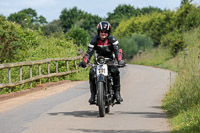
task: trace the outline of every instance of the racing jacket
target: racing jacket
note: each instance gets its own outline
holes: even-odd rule
[[[86,53],[85,53],[83,57],[83,61],[86,63],[90,63],[89,62],[94,52],[95,49],[98,56],[104,56],[105,58],[109,58],[113,59],[113,52],[115,56],[115,60],[116,58],[118,62],[119,61],[122,60],[122,51],[123,50],[119,49],[119,44],[118,40],[111,35],[108,36],[107,39],[103,40],[103,41],[96,35],[90,42],[88,45],[88,49]]]

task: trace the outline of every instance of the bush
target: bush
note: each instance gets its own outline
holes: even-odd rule
[[[114,33],[114,35],[118,36],[121,38],[123,38],[125,36],[129,36],[134,33],[139,33],[146,34],[153,39],[154,43],[154,46],[158,46],[160,44],[160,40],[161,36],[166,34],[172,29],[171,26],[172,26],[171,23],[173,14],[174,13],[170,11],[166,11],[162,13],[152,13],[150,16],[149,14],[135,17],[130,18],[129,20],[125,22],[126,21],[121,22],[117,28]]]
[[[74,27],[73,26],[67,34],[67,38],[70,39],[72,39],[74,43],[78,45],[79,47],[82,43],[82,45],[87,45],[89,41],[90,37],[89,33],[85,30],[79,27],[75,26]]]
[[[200,23],[200,8],[197,8],[193,7],[191,11],[189,12],[187,16],[183,22],[184,24],[183,23],[184,27],[184,30],[187,30],[185,31],[190,30],[193,28],[196,28]]]
[[[153,42],[151,38],[145,35],[139,34],[133,34],[129,37],[126,37],[118,41],[120,41],[120,47],[123,49],[123,53],[129,57],[130,57],[138,53],[139,50],[141,50],[145,51],[145,49],[152,48],[153,44]]]
[[[1,55],[0,63],[2,63],[11,62],[15,60],[19,60],[16,55],[19,51],[21,51],[29,49],[31,47],[35,47],[39,45],[39,36],[38,38],[39,33],[36,32],[28,29],[22,29],[20,25],[10,22],[9,22],[4,18],[0,16],[0,39],[1,37],[0,44],[0,57]]]
[[[183,39],[183,35],[180,31],[176,30],[177,31],[171,32],[169,34],[162,36],[161,42],[161,46],[165,47],[169,47],[170,49],[171,54],[174,56],[180,51],[182,51],[186,46]]]
[[[200,9],[195,6],[190,4],[191,3],[187,3],[183,5],[175,12],[173,12],[169,10],[166,11],[161,13],[154,13],[135,17],[135,16],[130,18],[130,19],[125,21],[121,21],[119,25],[116,29],[114,33],[114,35],[119,37],[121,39],[134,33],[139,33],[146,34],[152,38],[154,42],[154,46],[157,46],[161,44],[161,38],[167,34],[177,29],[182,31],[189,30],[196,27],[200,24]],[[182,47],[183,42],[181,41],[182,39],[176,41],[173,46],[175,46],[175,50],[174,50],[173,54],[177,52],[177,48]]]

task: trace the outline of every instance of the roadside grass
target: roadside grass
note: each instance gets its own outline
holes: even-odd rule
[[[142,52],[142,53],[139,57],[139,54],[133,58],[133,60],[129,63],[134,64],[143,65],[152,66],[166,68],[172,67],[171,66],[165,63],[167,61],[173,57],[170,54],[169,50],[164,48],[157,48],[155,49],[150,49],[146,51]]]
[[[69,75],[69,79],[72,81],[84,81],[89,80],[89,71],[90,69],[89,68],[83,69],[84,68],[79,68],[79,72],[77,73],[71,74]]]
[[[144,54],[140,57],[135,57],[131,63],[145,65],[149,65],[163,68],[175,71],[177,74],[176,81],[170,89],[163,100],[162,107],[166,112],[169,118],[172,130],[172,133],[200,133],[200,75],[198,75],[198,64],[199,62],[197,57],[200,53],[200,27],[190,31],[189,31],[184,34],[184,40],[187,45],[187,55],[184,50],[181,52],[174,58],[169,55],[167,49],[160,48],[153,50],[142,53]]]

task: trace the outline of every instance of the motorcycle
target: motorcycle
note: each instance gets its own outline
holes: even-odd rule
[[[104,117],[105,115],[105,113],[109,113],[110,111],[110,106],[114,106],[117,102],[114,101],[116,101],[114,95],[113,82],[113,78],[111,75],[111,74],[108,69],[108,66],[116,66],[119,68],[123,67],[125,66],[121,66],[114,62],[112,59],[108,58],[104,58],[103,56],[100,56],[95,59],[95,63],[88,65],[94,67],[96,72],[95,73],[95,77],[96,89],[95,104],[98,106],[99,110],[99,115],[100,117]]]

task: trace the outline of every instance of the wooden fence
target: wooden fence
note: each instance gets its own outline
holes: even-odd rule
[[[66,58],[55,58],[42,60],[36,61],[29,61],[16,63],[0,64],[0,70],[3,69],[8,69],[8,83],[0,83],[0,90],[1,88],[10,87],[15,87],[15,86],[23,84],[29,82],[31,87],[32,87],[32,81],[39,80],[43,78],[48,78],[58,76],[62,76],[67,75],[69,74],[78,72],[77,60],[83,59],[82,58],[82,56],[76,56],[78,57]],[[16,68],[14,67],[19,67],[19,81],[14,83],[11,82],[11,68]],[[24,66],[29,66],[29,78],[27,79],[22,80],[22,67]],[[66,71],[64,72],[58,72],[58,62],[61,61],[65,61],[66,65]],[[47,75],[43,75],[41,72],[41,65],[43,64],[47,64],[47,68],[48,70]],[[32,70],[33,65],[38,65],[38,75],[33,77]],[[56,62],[55,67],[55,73],[51,73],[50,70],[50,64],[53,60],[54,61]],[[69,61],[74,61],[74,66],[75,70],[69,70]]]

